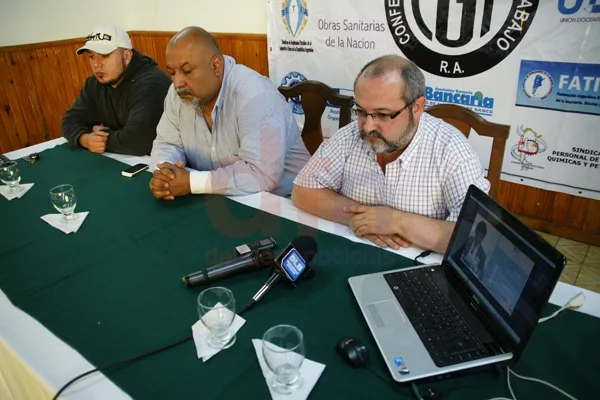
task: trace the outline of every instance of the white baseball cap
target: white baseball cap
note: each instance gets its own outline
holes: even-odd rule
[[[102,24],[95,27],[87,37],[87,41],[84,46],[78,49],[76,53],[79,55],[87,50],[91,50],[101,54],[108,54],[119,48],[132,49],[132,44],[129,35],[124,30],[117,26],[104,24]]]

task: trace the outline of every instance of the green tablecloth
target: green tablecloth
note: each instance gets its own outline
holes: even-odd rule
[[[188,290],[180,280],[183,275],[234,257],[234,246],[271,235],[278,241],[277,253],[300,233],[316,237],[320,251],[312,264],[317,273],[315,278],[294,289],[282,284],[274,288],[254,309],[243,316],[248,320],[239,332],[236,344],[205,363],[198,359],[192,342],[106,374],[111,380],[135,399],[228,399],[269,397],[251,342],[271,326],[283,323],[296,325],[305,333],[307,357],[327,366],[311,395],[311,399],[342,398],[346,399],[411,397],[408,387],[394,386],[347,284],[349,276],[412,265],[412,261],[374,247],[355,243],[245,206],[220,196],[190,196],[170,202],[154,200],[148,189],[149,174],[127,179],[119,174],[126,165],[108,158],[60,146],[42,153],[41,160],[32,165],[21,161],[22,183],[35,182],[35,186],[22,199],[10,201],[0,198],[0,286],[9,299],[98,367],[172,342],[191,334],[191,326],[197,319],[195,300],[201,288]],[[600,354],[600,319],[569,311],[537,328],[522,359],[514,366],[517,372],[551,382],[580,399],[593,398],[600,390],[596,363]],[[69,236],[48,225],[39,216],[55,212],[47,195],[50,188],[59,183],[73,183],[78,196],[77,212],[91,212],[78,232]],[[490,373],[483,373],[420,386],[441,389],[447,399],[483,399],[508,394],[505,375],[498,379]],[[335,353],[335,343],[343,336],[353,336],[366,343],[371,353],[370,367],[390,382],[382,382],[366,369],[352,369]],[[268,269],[220,282],[234,293],[240,310],[268,277]],[[518,398],[562,399],[561,395],[537,384],[513,381]]]

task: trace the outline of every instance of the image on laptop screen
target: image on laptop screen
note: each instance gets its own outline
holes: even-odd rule
[[[471,197],[465,203],[465,207],[457,223],[453,239],[446,255],[446,263],[460,275],[466,283],[470,292],[476,296],[480,304],[504,331],[508,333],[515,343],[519,344],[536,323],[539,311],[543,305],[540,300],[553,284],[554,274],[554,264],[529,240],[531,233],[524,232],[520,221],[516,227],[513,218],[508,218],[500,209]]]
[[[534,262],[505,237],[492,225],[488,223],[478,214],[474,222],[468,238],[460,254],[460,259],[485,287],[505,310],[511,315],[533,268]]]

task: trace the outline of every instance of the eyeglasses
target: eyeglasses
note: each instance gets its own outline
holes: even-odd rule
[[[398,116],[405,110],[411,106],[414,102],[414,100],[407,104],[398,111],[391,114],[383,113],[368,113],[361,109],[357,108],[353,108],[352,111],[353,116],[363,119],[365,119],[370,115],[374,121],[388,122],[394,119]]]

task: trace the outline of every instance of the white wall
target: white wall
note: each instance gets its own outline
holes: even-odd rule
[[[0,0],[0,46],[4,46],[58,40],[87,36],[95,24],[102,22],[116,24],[125,28],[129,23],[130,16],[125,12],[116,12],[127,0],[102,0],[102,7],[92,7],[90,2],[79,0]]]
[[[187,26],[199,26],[211,32],[246,33],[266,33],[266,0],[128,0],[130,4],[131,25],[128,30],[178,31]]]
[[[5,46],[82,37],[86,36],[96,23],[111,23],[116,24],[127,30],[177,31],[186,26],[193,25],[200,26],[212,32],[251,33],[266,33],[266,0],[102,0],[102,7],[91,6],[95,3],[81,0],[0,0],[0,46]]]

